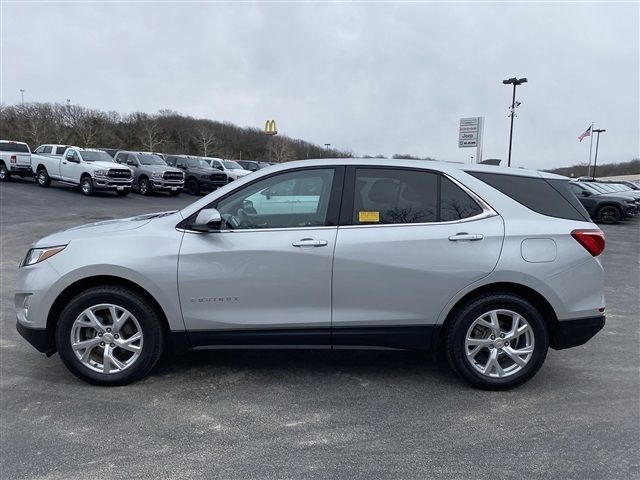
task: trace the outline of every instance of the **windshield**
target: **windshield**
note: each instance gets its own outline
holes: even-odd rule
[[[592,183],[590,183],[586,185],[588,185],[593,189],[599,192],[600,193],[608,193],[609,191],[601,187],[600,185]]]
[[[88,151],[84,150],[86,151],[81,151],[81,156],[84,161],[89,162],[99,161],[113,163],[114,161],[110,155],[103,151]]]
[[[205,161],[199,158],[188,158],[187,161],[189,167],[192,168],[211,168],[209,164]]]
[[[141,164],[144,165],[166,165],[166,162],[160,157],[156,155],[150,154],[138,154],[138,158]]]
[[[584,183],[580,183],[579,185],[593,194],[599,194],[602,193],[590,186],[589,184],[585,183]]]
[[[222,162],[227,169],[243,169],[237,162],[233,161],[226,160]]]
[[[604,191],[607,192],[616,192],[617,190],[605,184],[595,184],[594,187],[599,188]]]

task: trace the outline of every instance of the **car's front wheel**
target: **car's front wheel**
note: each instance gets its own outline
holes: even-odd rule
[[[192,178],[187,181],[186,186],[187,192],[192,195],[198,195],[200,192],[200,185],[198,181],[194,178]]]
[[[139,193],[142,195],[149,195],[151,192],[151,186],[149,180],[146,178],[142,178],[139,182],[138,189],[139,187]]]
[[[532,377],[542,366],[548,350],[548,334],[545,322],[539,311],[527,300],[517,295],[496,293],[483,296],[470,301],[457,310],[447,331],[445,343],[447,357],[452,368],[474,386],[485,389],[506,389],[522,384]]]
[[[599,221],[603,223],[612,224],[616,223],[620,221],[622,215],[620,210],[617,207],[610,205],[604,206],[599,209],[597,216]]]
[[[163,334],[161,319],[153,306],[148,300],[131,290],[119,287],[106,286],[93,288],[79,294],[69,302],[60,315],[55,334],[56,346],[64,363],[73,374],[87,382],[102,385],[124,385],[144,377],[156,364],[162,352]]]
[[[86,176],[81,179],[80,186],[81,192],[85,195],[90,196],[94,194],[95,193],[95,189],[93,185],[93,182],[91,178],[87,176]]]

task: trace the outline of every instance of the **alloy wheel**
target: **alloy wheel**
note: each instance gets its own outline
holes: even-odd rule
[[[477,318],[468,329],[465,338],[464,350],[467,360],[474,369],[485,376],[493,378],[502,378],[511,376],[519,372],[526,367],[533,355],[535,344],[535,337],[531,326],[523,316],[511,310],[498,309],[486,312]]]
[[[75,320],[71,329],[70,338],[72,350],[79,361],[86,367],[95,372],[106,374],[113,374],[121,372],[133,365],[139,359],[143,346],[143,334],[139,323],[133,314],[123,307],[112,304],[98,304],[85,309]]]

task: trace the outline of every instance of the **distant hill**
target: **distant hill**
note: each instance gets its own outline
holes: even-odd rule
[[[83,147],[98,147],[220,157],[231,159],[249,159],[279,162],[308,158],[347,157],[352,156],[351,152],[340,151],[282,135],[268,136],[259,128],[243,128],[230,123],[190,117],[170,110],[160,110],[156,115],[139,112],[124,115],[113,111],[106,112],[69,103],[48,103],[27,103],[19,105],[0,105],[0,138],[27,142],[33,149],[43,143],[65,144]]]
[[[640,159],[637,158],[630,161],[621,163],[597,165],[596,176],[601,177],[640,174]],[[587,175],[587,165],[583,164],[567,167],[563,167],[544,171],[570,177],[578,177]]]

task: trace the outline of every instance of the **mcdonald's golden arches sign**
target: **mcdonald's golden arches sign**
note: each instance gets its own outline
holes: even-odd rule
[[[265,134],[268,135],[275,135],[279,132],[277,132],[276,121],[273,119],[269,120],[267,120],[265,124]]]

